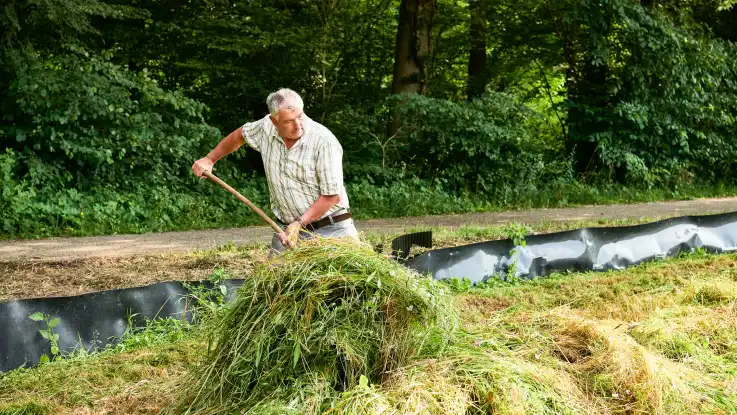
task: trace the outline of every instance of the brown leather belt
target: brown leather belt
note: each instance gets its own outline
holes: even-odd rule
[[[353,217],[351,212],[344,213],[332,216],[328,216],[319,220],[310,223],[305,225],[305,229],[309,231],[315,231],[323,227],[328,226],[332,224],[344,221]]]

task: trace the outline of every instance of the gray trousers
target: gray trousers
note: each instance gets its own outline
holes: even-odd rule
[[[357,241],[359,240],[357,231],[354,225],[353,219],[348,219],[343,221],[317,229],[314,233],[310,233],[302,231],[299,235],[300,239],[312,239],[314,234],[318,237],[329,238],[339,238],[350,237]],[[270,257],[275,254],[283,252],[286,249],[279,239],[276,233],[275,233],[272,238],[271,246],[269,254]]]

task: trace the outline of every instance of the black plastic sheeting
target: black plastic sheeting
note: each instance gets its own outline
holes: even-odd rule
[[[186,287],[181,282],[165,282],[147,286],[98,292],[76,296],[19,300],[0,303],[0,372],[36,364],[44,353],[51,358],[50,342],[42,337],[39,331],[46,329],[46,323],[31,320],[28,316],[39,311],[55,318],[61,318],[59,323],[52,331],[59,334],[59,347],[62,352],[70,352],[76,349],[95,350],[117,342],[130,327],[142,327],[147,319],[174,317],[178,319],[185,318],[191,321],[192,300]],[[224,280],[221,284],[226,286],[226,300],[230,299],[243,280]],[[196,286],[204,284],[207,288],[212,289],[210,283],[192,283]]]
[[[410,254],[410,248],[414,245],[427,248],[432,248],[432,231],[425,231],[403,235],[392,240],[392,257],[401,260],[406,260]]]
[[[510,264],[515,263],[516,277],[530,279],[561,271],[608,270],[617,270],[649,260],[674,256],[698,248],[717,253],[737,251],[737,212],[705,216],[688,216],[668,219],[647,224],[622,227],[587,228],[548,234],[526,236],[526,246],[517,246],[510,240],[498,240],[430,251],[408,260],[405,265],[422,273],[430,274],[434,279],[467,278],[476,283],[485,281],[490,277],[506,279]]]

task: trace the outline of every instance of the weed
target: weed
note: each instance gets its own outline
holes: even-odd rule
[[[225,306],[225,297],[227,294],[227,287],[223,283],[224,280],[229,278],[223,267],[218,266],[212,273],[208,275],[207,281],[210,285],[204,284],[183,283],[184,287],[188,289],[189,293],[186,300],[192,300],[190,310],[192,314],[192,319],[194,323],[202,321],[209,318],[214,318]]]
[[[520,223],[513,222],[504,226],[504,230],[506,237],[512,241],[515,246],[526,247],[526,236],[532,231],[529,227],[525,225]]]
[[[53,318],[51,316],[41,312],[36,312],[29,316],[30,319],[38,322],[43,321],[45,324],[45,328],[39,331],[42,337],[50,342],[51,346],[50,350],[51,354],[51,358],[44,353],[40,358],[40,363],[47,363],[58,358],[60,355],[60,350],[58,344],[59,334],[54,332],[54,328],[59,324],[61,318]]]
[[[140,327],[134,327],[129,320],[129,325],[127,331],[119,340],[116,344],[108,347],[119,352],[139,349],[143,347],[153,347],[160,344],[176,342],[186,338],[188,333],[194,328],[187,321],[169,316],[165,318],[146,319],[144,325]]]
[[[15,404],[4,407],[0,407],[0,415],[44,415],[51,414],[49,407],[34,400],[28,402],[20,404]]]
[[[473,286],[472,281],[466,277],[461,278],[448,278],[441,281],[446,284],[456,293],[464,293],[469,291]]]
[[[526,236],[530,229],[522,224],[516,223],[511,223],[505,226],[505,230],[508,238],[512,241],[514,248],[509,252],[510,260],[506,272],[505,279],[513,278],[517,279],[517,267],[518,247],[526,247]]]

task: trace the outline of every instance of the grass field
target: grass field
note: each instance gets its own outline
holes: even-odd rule
[[[451,291],[450,300],[460,312],[461,323],[447,346],[431,356],[420,356],[370,382],[365,382],[344,392],[328,392],[323,402],[305,413],[322,410],[335,414],[383,413],[440,414],[488,413],[493,414],[737,414],[737,256],[732,254],[715,256],[698,253],[679,258],[645,264],[618,272],[557,274],[545,279]],[[0,414],[152,414],[176,404],[178,393],[192,382],[190,375],[208,348],[201,328],[170,320],[157,322],[126,337],[120,345],[95,355],[78,354],[34,368],[14,371],[0,376]],[[439,236],[438,243],[488,237],[495,231],[470,229]],[[228,272],[228,262],[218,263]]]

